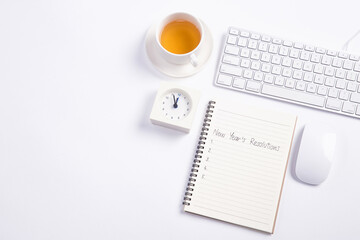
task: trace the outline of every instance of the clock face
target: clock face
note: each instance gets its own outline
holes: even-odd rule
[[[174,89],[167,91],[164,95],[162,99],[161,109],[164,115],[167,119],[174,120],[180,120],[185,118],[190,113],[191,109],[191,100],[189,96],[186,92],[175,89]]]

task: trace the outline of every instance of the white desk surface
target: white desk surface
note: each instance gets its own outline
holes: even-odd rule
[[[289,39],[337,49],[359,29],[358,1],[265,1],[114,1],[110,0],[98,1],[33,1],[1,0],[0,5],[0,239],[8,240],[77,239],[292,239],[359,239],[360,199],[360,183],[359,120],[219,88],[212,85],[223,37],[229,25],[236,26]],[[183,212],[181,204],[195,149],[206,102],[216,95],[291,112],[299,116],[294,146],[287,172],[274,235],[264,233]],[[144,47],[144,39],[147,29],[162,16],[178,11],[189,11],[200,17],[210,27],[214,40],[214,49],[210,60],[201,72],[189,78],[175,79],[163,75],[155,70],[147,58]],[[337,125],[348,137],[348,148],[341,159],[337,160],[326,182],[316,188],[297,182],[293,174],[295,150],[304,124],[311,121],[321,121]],[[149,120],[150,111],[160,81],[171,81],[203,90],[202,98],[192,131],[186,134],[152,125]]]

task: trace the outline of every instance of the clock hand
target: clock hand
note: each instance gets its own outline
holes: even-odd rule
[[[175,95],[173,94],[172,93],[174,102],[173,107],[176,108],[179,106],[177,105],[178,97],[176,101],[175,99]]]

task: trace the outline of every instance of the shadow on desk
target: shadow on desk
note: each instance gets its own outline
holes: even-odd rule
[[[296,173],[295,171],[296,167],[297,158],[303,133],[304,131],[304,125],[302,128],[294,138],[293,143],[292,150],[293,148],[292,153],[289,160],[290,161],[289,166],[292,177],[299,182],[303,183],[302,182],[301,180],[297,178]]]
[[[186,133],[185,133],[171,129],[156,125],[152,124],[150,120],[150,115],[153,104],[156,96],[156,92],[149,92],[148,95],[143,98],[144,102],[144,106],[143,109],[140,109],[143,115],[140,118],[139,124],[138,124],[141,130],[140,131],[153,133],[162,136],[169,137],[172,139],[181,137],[186,135]]]

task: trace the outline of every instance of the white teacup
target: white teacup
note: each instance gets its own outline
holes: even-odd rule
[[[170,15],[166,17],[157,25],[156,30],[156,43],[159,50],[159,54],[167,61],[174,64],[181,65],[191,63],[194,68],[198,66],[199,61],[197,56],[201,51],[202,46],[203,48],[204,28],[200,20],[192,15],[187,13],[180,12],[176,13]],[[183,20],[188,21],[194,25],[199,30],[200,34],[200,41],[196,47],[191,51],[183,54],[179,54],[173,53],[169,51],[163,47],[160,40],[162,32],[165,26],[172,22],[177,20]]]

